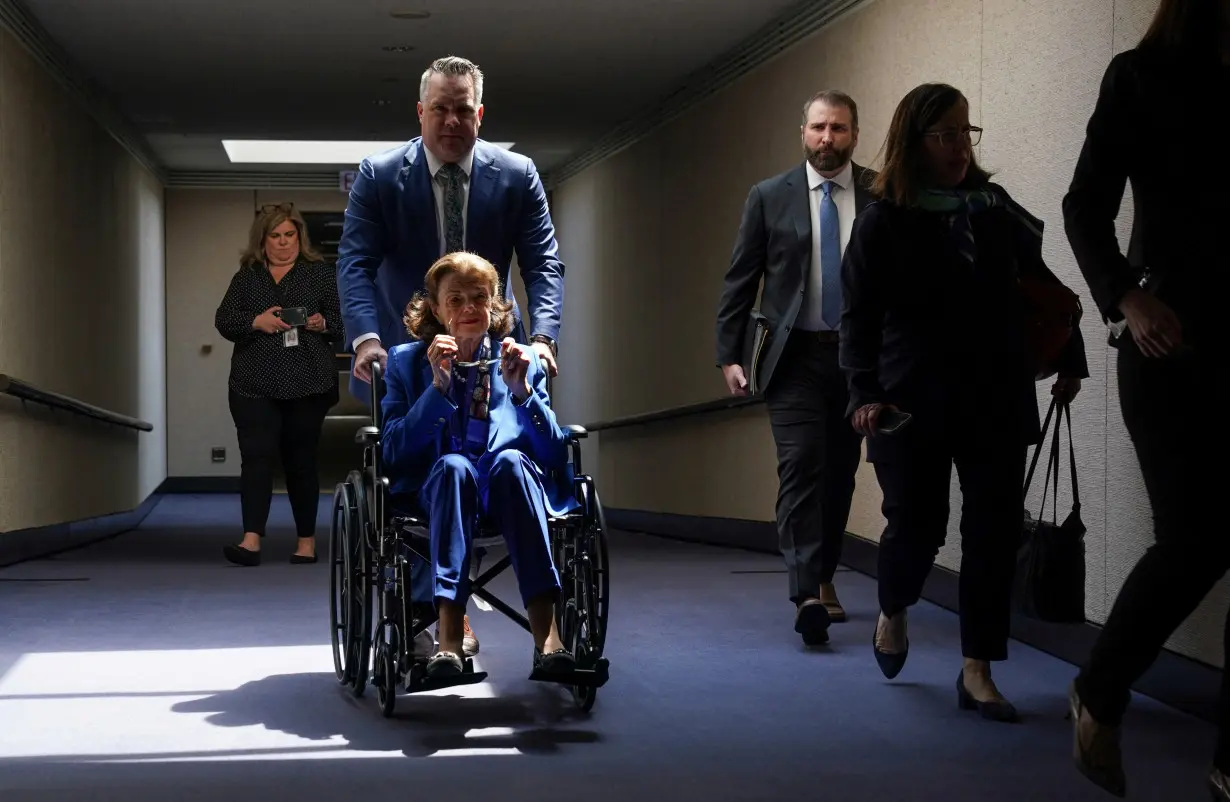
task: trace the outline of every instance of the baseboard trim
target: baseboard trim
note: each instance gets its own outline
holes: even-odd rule
[[[740,549],[760,553],[777,554],[775,525],[764,522],[647,512],[636,510],[604,509],[608,525],[613,529],[635,532],[689,542]],[[1215,667],[1165,649],[1157,660],[1135,686],[1137,692],[1206,721],[1215,722],[1222,671]],[[1053,625],[1014,615],[1012,625],[1013,639],[1077,666],[1084,662],[1101,628],[1092,622],[1081,625]],[[873,578],[877,577],[878,543],[848,533],[843,548],[843,565]],[[925,599],[953,612],[958,609],[958,574],[937,565],[930,574],[923,593]]]
[[[164,494],[231,494],[238,493],[240,489],[240,478],[236,476],[197,476],[193,477],[167,477],[159,488],[158,492]]]
[[[0,533],[0,569],[32,560],[43,559],[114,537],[137,528],[157,504],[161,494],[156,490],[137,507],[131,510],[87,519]]]

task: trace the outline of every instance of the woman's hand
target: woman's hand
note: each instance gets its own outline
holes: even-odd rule
[[[254,319],[252,325],[253,329],[260,331],[267,334],[275,334],[289,329],[292,327],[280,319],[274,313],[281,310],[281,306],[273,306],[263,312]]]
[[[1182,334],[1179,319],[1170,307],[1143,289],[1133,288],[1120,301],[1119,308],[1125,318],[1134,342],[1146,357],[1159,358],[1172,353],[1182,345]]]
[[[506,384],[512,393],[522,399],[528,398],[532,391],[527,380],[527,376],[530,360],[538,356],[535,350],[519,344],[512,337],[507,337],[502,341],[501,371]]]
[[[451,335],[439,334],[434,337],[427,350],[427,356],[433,372],[433,385],[442,392],[447,391],[451,384],[452,363],[458,352],[458,347],[456,341]]]
[[[1066,377],[1058,377],[1052,388],[1051,394],[1062,404],[1069,404],[1075,399],[1081,388],[1081,380],[1078,378]]]
[[[322,314],[316,313],[307,318],[306,325],[306,329],[310,332],[321,333],[325,331],[327,327],[327,322]]]
[[[898,411],[896,406],[888,404],[873,403],[861,406],[854,413],[851,420],[852,426],[858,433],[868,437],[873,436],[877,432],[879,415],[886,410]]]

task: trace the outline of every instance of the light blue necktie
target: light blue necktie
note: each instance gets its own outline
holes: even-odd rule
[[[840,271],[841,265],[840,236],[840,226],[837,207],[831,195],[834,184],[830,181],[824,181],[821,185],[823,196],[820,204],[819,215],[820,248],[822,279],[822,320],[833,329],[837,329],[840,321],[841,301]]]

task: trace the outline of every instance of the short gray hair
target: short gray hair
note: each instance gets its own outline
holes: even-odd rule
[[[483,92],[483,73],[477,65],[470,61],[461,57],[453,56],[447,56],[435,60],[422,74],[420,85],[420,100],[425,102],[427,97],[427,90],[430,79],[433,74],[440,74],[446,76],[469,76],[473,84],[476,105],[481,105]]]

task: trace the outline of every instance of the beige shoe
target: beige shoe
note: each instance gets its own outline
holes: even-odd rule
[[[463,617],[463,652],[466,658],[471,658],[475,656],[479,653],[479,642],[475,634],[470,625],[468,615]]]
[[[847,615],[838,599],[834,585],[830,584],[821,584],[819,597],[821,602],[829,613],[830,621],[834,623],[847,622]]]

